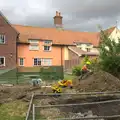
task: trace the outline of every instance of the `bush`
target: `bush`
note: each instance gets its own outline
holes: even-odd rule
[[[80,76],[81,74],[81,66],[79,65],[80,66],[75,66],[72,70],[73,75]]]
[[[115,42],[115,39],[113,39],[109,38],[109,37],[105,32],[101,30],[101,38],[102,42],[101,42],[99,47],[100,49],[100,63],[99,61],[100,65],[100,68],[105,71],[110,73],[115,76],[118,76],[120,72],[120,40],[119,38],[117,42]]]
[[[88,56],[85,56],[83,60],[80,65],[74,67],[72,70],[73,75],[80,76],[81,74],[81,69],[84,64],[88,61],[90,61]]]

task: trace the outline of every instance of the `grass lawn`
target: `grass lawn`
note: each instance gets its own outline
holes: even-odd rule
[[[16,101],[4,104],[0,106],[0,119],[3,120],[25,120],[25,118],[28,107],[26,106],[29,104],[21,101],[16,100],[18,101]]]
[[[64,79],[74,79],[76,77],[73,75],[64,74]]]

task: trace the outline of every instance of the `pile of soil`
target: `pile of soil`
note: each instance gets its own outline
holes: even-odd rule
[[[98,72],[97,72],[93,74],[84,80],[81,80],[79,84],[77,84],[75,88],[78,90],[76,91],[83,92],[93,92],[97,91],[95,92],[99,91],[97,92],[102,91],[100,92],[109,91],[119,91],[120,89],[120,80],[112,75],[106,72],[100,71]]]

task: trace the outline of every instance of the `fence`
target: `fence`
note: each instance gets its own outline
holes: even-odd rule
[[[53,66],[47,67],[48,66],[44,67],[21,67],[6,71],[7,72],[2,73],[3,70],[0,70],[1,74],[0,75],[0,83],[7,83],[16,84],[27,83],[31,81],[31,77],[30,76],[34,75],[35,77],[35,75],[44,80],[54,80],[63,79],[64,77],[63,66]]]
[[[33,93],[30,101],[29,106],[27,113],[26,118],[25,120],[32,120],[31,114],[30,113],[32,109],[33,101],[34,95]]]
[[[73,93],[69,93],[55,94],[51,93],[45,94],[40,94],[38,93],[34,95],[33,100],[34,98],[33,102],[36,98],[36,100],[40,101],[40,99],[51,97],[58,100],[60,99],[62,98],[58,98],[55,97],[59,95],[63,96],[64,99],[62,100],[66,100],[64,96],[71,96],[73,99],[73,95],[80,96],[80,97],[86,95],[86,97],[90,98],[90,95],[93,100],[93,96],[96,100],[96,97],[100,95],[102,97],[108,96],[107,97],[108,100],[102,99],[100,100],[102,101],[96,101],[90,102],[92,101],[86,102],[80,102],[80,100],[73,104],[73,102],[69,104],[70,103],[60,104],[62,103],[55,104],[55,103],[51,105],[37,105],[34,101],[32,107],[32,112],[29,118],[31,119],[25,119],[28,120],[46,120],[46,117],[44,115],[48,114],[49,116],[54,115],[54,117],[50,119],[53,120],[78,120],[95,119],[103,119],[107,120],[110,119],[115,120],[119,120],[120,116],[119,113],[120,95],[120,91],[112,91],[110,92],[97,92]],[[84,112],[84,110],[88,110],[90,109],[94,111],[96,109],[101,106],[101,115],[96,115],[98,116],[90,115],[89,112],[87,116],[82,116],[79,114],[77,113],[81,112],[79,111]],[[113,110],[111,113],[106,113],[106,109],[105,106],[109,107],[109,104],[110,106],[112,102],[113,108],[111,109],[108,108],[107,111],[109,111]],[[63,111],[58,114],[59,110],[61,111]],[[111,98],[111,96],[113,97],[114,95],[114,99]],[[66,98],[69,100],[72,98]],[[55,110],[59,109],[58,112]],[[110,114],[111,116],[107,115]],[[104,114],[102,113],[105,112]],[[42,115],[40,114],[42,113]],[[30,110],[30,107],[29,108]],[[115,112],[114,110],[115,109]],[[42,112],[41,111],[42,109]]]
[[[46,118],[42,117],[41,119],[37,111],[43,110],[52,111],[51,107],[52,108],[58,108],[62,110],[65,110],[63,111],[67,113],[66,114],[64,113],[65,114],[60,114],[58,115],[57,113],[53,113],[53,114],[57,114],[56,117],[51,118],[54,120],[73,120],[88,119],[97,119],[112,118],[120,118],[120,116],[118,113],[117,116],[115,112],[111,114],[114,114],[110,116],[106,115],[107,116],[103,115],[105,116],[95,116],[91,113],[90,115],[88,112],[88,116],[86,115],[87,117],[79,115],[81,114],[76,114],[81,112],[78,111],[83,109],[80,109],[84,106],[88,106],[86,108],[89,110],[89,107],[91,107],[90,109],[92,109],[93,105],[95,109],[95,105],[98,105],[105,106],[105,104],[109,104],[108,103],[113,105],[117,103],[118,106],[120,103],[120,99],[117,99],[115,100],[102,101],[98,102],[85,103],[75,104],[69,104],[53,105],[37,106],[33,105],[34,114],[33,115],[33,120],[44,119]],[[70,112],[72,112],[71,116],[70,113]],[[103,108],[102,110],[104,110]],[[61,117],[62,116],[64,117]]]
[[[75,66],[79,65],[80,63],[80,59],[74,59],[70,60],[65,60],[65,64],[64,69],[66,70],[70,70]]]

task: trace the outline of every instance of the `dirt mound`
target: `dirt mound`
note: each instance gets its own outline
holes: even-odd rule
[[[100,71],[98,72],[97,72],[90,76],[84,80],[81,80],[79,84],[77,86],[76,84],[76,89],[81,92],[89,92],[102,91],[100,92],[105,91],[119,91],[120,89],[120,80],[112,75],[106,72]]]

